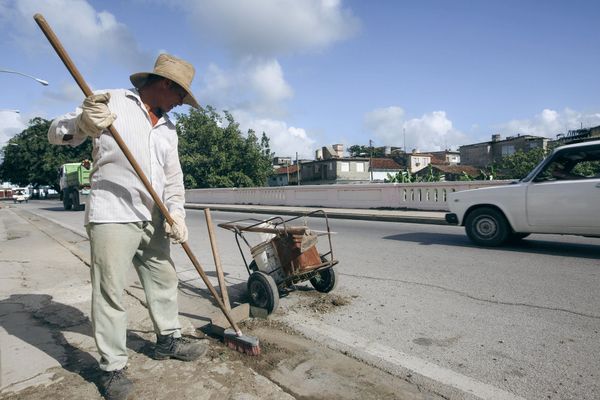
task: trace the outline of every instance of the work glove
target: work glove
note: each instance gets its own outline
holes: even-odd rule
[[[173,244],[180,244],[186,242],[188,239],[188,230],[185,221],[184,217],[178,214],[174,214],[176,215],[172,215],[173,221],[173,225],[169,225],[169,224],[165,219],[164,225],[165,231],[168,237],[170,237]]]
[[[92,137],[98,137],[101,133],[104,130],[113,123],[116,118],[116,115],[111,113],[108,107],[108,103],[110,99],[110,94],[108,93],[89,95],[84,101],[82,107],[82,112],[77,116],[76,125],[80,132]]]

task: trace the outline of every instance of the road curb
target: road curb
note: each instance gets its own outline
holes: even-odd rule
[[[522,397],[510,392],[474,379],[420,358],[408,355],[371,339],[362,338],[344,330],[325,324],[321,321],[302,316],[295,313],[290,313],[284,318],[277,318],[308,338],[325,344],[329,348],[351,356],[367,364],[421,387],[426,387],[428,391],[449,399],[476,400],[527,400]]]

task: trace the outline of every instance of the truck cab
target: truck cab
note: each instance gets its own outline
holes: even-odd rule
[[[59,175],[60,197],[63,202],[64,210],[72,210],[79,211],[85,209],[85,203],[90,191],[90,181],[91,163],[87,160],[77,163],[67,163],[62,165],[59,169]]]

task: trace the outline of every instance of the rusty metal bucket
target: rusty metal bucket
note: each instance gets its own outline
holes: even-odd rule
[[[310,271],[319,267],[322,263],[321,258],[316,247],[316,240],[307,239],[306,235],[289,234],[287,235],[281,235],[273,239],[282,267],[287,275],[294,275]]]

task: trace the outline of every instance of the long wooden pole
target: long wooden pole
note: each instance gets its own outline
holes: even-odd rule
[[[93,93],[87,84],[57,37],[45,19],[41,14],[35,14],[34,19],[82,91],[86,97],[92,95]],[[150,194],[155,203],[159,208],[166,221],[172,226],[174,222],[168,210],[155,190],[116,129],[111,124],[108,129],[116,142]],[[241,335],[241,331],[226,308],[192,251],[187,242],[181,243],[181,245],[225,316],[238,336]]]
[[[215,264],[215,268],[217,273],[217,277],[222,298],[224,304],[228,311],[231,311],[231,308],[226,285],[223,272],[220,255],[216,243],[216,236],[214,230],[210,209],[206,208],[204,210],[207,227],[208,232],[212,251]]]

